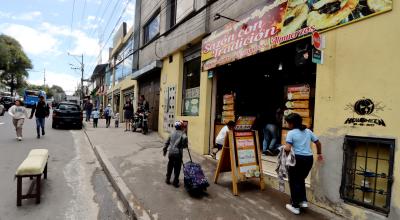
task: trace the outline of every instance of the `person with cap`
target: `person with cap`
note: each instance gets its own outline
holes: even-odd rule
[[[111,118],[113,114],[112,107],[111,109],[111,104],[108,104],[104,111],[104,116],[106,120],[106,127],[107,129],[110,125]]]
[[[43,94],[40,94],[38,103],[35,104],[37,105],[34,105],[31,112],[30,118],[31,120],[34,114],[36,118],[36,125],[37,137],[39,140],[40,136],[40,130],[43,137],[45,134],[45,118],[48,117],[49,117],[50,112],[50,108],[48,104],[46,102]]]
[[[171,184],[170,179],[171,179],[172,171],[174,171],[174,175],[173,186],[179,187],[179,178],[182,162],[183,152],[183,148],[188,148],[188,138],[184,130],[184,123],[181,121],[175,121],[175,129],[170,135],[167,140],[163,149],[163,155],[166,156],[168,149],[169,151],[168,157],[169,159],[167,167],[166,182],[167,184]]]

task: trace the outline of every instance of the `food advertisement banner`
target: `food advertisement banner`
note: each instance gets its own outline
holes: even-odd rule
[[[256,146],[254,141],[254,137],[252,132],[236,132],[235,135],[236,146],[237,150],[237,154],[239,170],[240,173],[245,174],[250,177],[255,175],[249,175],[257,171],[258,167],[256,150],[255,148]]]
[[[270,0],[267,4],[260,7],[248,14],[238,18],[239,22],[233,22],[229,23],[219,30],[215,31],[207,38],[203,40],[202,47],[202,67],[204,71],[280,46],[289,42],[297,40],[309,35],[315,31],[322,32],[388,11],[392,10],[392,0]]]

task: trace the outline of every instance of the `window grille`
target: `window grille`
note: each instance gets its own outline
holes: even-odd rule
[[[379,212],[388,215],[390,210],[391,192],[391,188],[393,181],[393,175],[394,153],[395,141],[391,139],[372,138],[364,137],[346,136],[343,147],[344,151],[344,158],[342,174],[342,180],[340,192],[342,198],[346,202],[362,206]]]

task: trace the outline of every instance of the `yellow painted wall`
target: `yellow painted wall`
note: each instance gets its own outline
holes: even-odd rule
[[[400,119],[396,114],[400,109],[399,95],[400,91],[400,54],[400,4],[393,3],[394,9],[390,12],[366,19],[362,21],[330,31],[324,34],[326,38],[326,45],[323,65],[317,65],[317,76],[314,125],[315,133],[319,136],[322,143],[326,162],[316,164],[312,173],[312,200],[319,205],[347,216],[356,217],[360,219],[376,219],[383,218],[383,216],[374,214],[366,209],[343,203],[339,196],[339,190],[342,173],[343,152],[342,148],[344,136],[349,135],[368,137],[390,138],[396,140],[395,159],[400,157],[398,142],[400,135]],[[344,125],[346,119],[352,117],[360,117],[345,108],[363,97],[372,99],[376,104],[380,102],[384,109],[375,113],[385,121],[386,126],[362,127]],[[398,161],[394,165],[394,178],[390,217],[394,219],[400,219],[400,184],[397,180],[400,176],[400,165]]]
[[[183,75],[183,56],[181,52],[173,53],[173,62],[170,64],[168,58],[163,61],[163,67],[161,73],[160,111],[159,116],[159,134],[164,138],[168,138],[168,133],[164,131],[163,125],[164,111],[164,91],[167,87],[175,85],[176,87],[176,108],[175,116],[176,120],[184,120],[188,121],[188,129],[189,147],[196,152],[200,154],[204,154],[208,153],[209,138],[211,102],[211,89],[212,81],[207,78],[207,73],[201,73],[200,92],[199,116],[181,116]]]

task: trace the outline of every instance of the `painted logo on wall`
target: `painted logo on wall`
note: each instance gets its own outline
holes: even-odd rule
[[[369,126],[367,127],[381,126],[386,127],[385,121],[379,116],[379,112],[383,111],[385,107],[382,103],[382,102],[373,101],[372,99],[368,98],[358,99],[355,103],[350,103],[346,105],[345,110],[347,110],[353,113],[353,117],[350,117],[345,120],[344,124],[349,124],[355,126]]]

